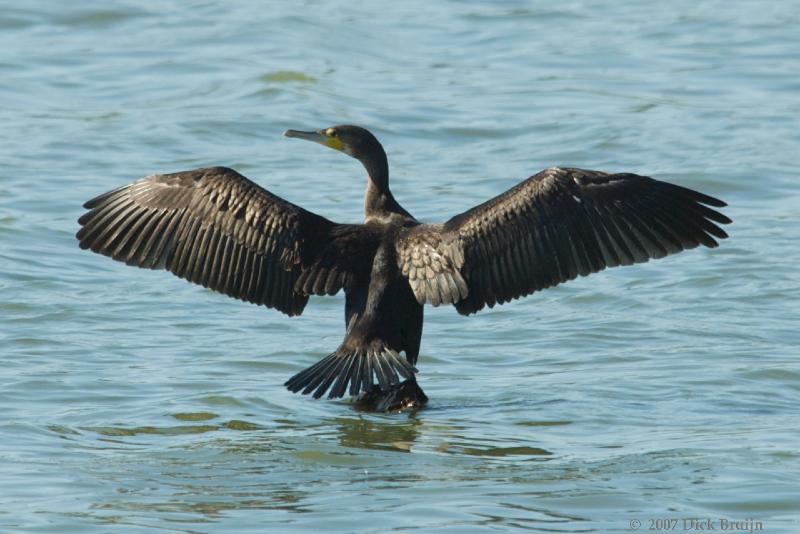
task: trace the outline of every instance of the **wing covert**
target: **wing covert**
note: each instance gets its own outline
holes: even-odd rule
[[[398,263],[402,275],[406,277],[417,300],[422,304],[429,303],[435,306],[442,304],[455,303],[468,296],[468,289],[465,281],[460,272],[464,259],[459,246],[442,233],[442,224],[437,225],[419,225],[404,230],[395,244]]]

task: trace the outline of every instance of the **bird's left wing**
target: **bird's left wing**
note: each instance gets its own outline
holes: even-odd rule
[[[439,225],[420,225],[404,231],[396,243],[399,268],[407,278],[418,301],[435,305],[453,303],[462,315],[477,312],[487,305],[491,307],[554,285],[610,267],[643,262],[702,245],[712,247],[728,235],[717,225],[731,223],[728,217],[708,207],[725,207],[725,202],[684,187],[633,174],[614,174],[570,168],[551,168],[534,175],[506,192]]]
[[[301,314],[311,294],[333,294],[349,285],[363,267],[355,259],[373,254],[377,243],[369,228],[362,225],[337,224],[274,195],[235,171],[224,167],[215,167],[147,177],[89,200],[84,206],[89,210],[78,220],[82,227],[77,235],[81,247],[139,267],[168,270],[180,277],[236,298],[278,309],[288,315]]]

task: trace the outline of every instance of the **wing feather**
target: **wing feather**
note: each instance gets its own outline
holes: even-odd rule
[[[453,303],[461,314],[469,314],[531,293],[609,267],[645,262],[652,258],[659,258],[701,245],[712,248],[718,246],[717,239],[726,239],[727,233],[718,225],[731,223],[729,218],[715,209],[726,205],[723,201],[684,187],[633,174],[614,174],[570,168],[552,168],[538,173],[502,194],[441,224],[420,225],[405,230],[397,240],[397,256],[401,271],[408,278],[418,302],[434,304]],[[447,276],[418,268],[435,257]]]
[[[180,277],[236,298],[275,308],[290,315],[301,314],[310,294],[334,294],[341,289],[349,275],[359,276],[373,253],[376,241],[374,232],[363,225],[345,225],[337,224],[281,199],[231,169],[216,167],[162,175],[154,175],[95,197],[83,205],[88,211],[79,218],[80,229],[76,236],[81,247],[139,267],[167,269]],[[297,287],[297,281],[303,277],[315,283]]]

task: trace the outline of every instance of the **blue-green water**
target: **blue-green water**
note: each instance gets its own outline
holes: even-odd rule
[[[798,239],[800,144],[800,4],[796,2],[423,2],[90,2],[42,1],[0,4],[0,532],[337,532],[533,530],[552,532],[629,532],[658,526],[650,520],[695,518],[758,521],[765,533],[800,531],[800,364]],[[343,122],[362,124],[376,131],[389,152],[396,197],[421,220],[442,220],[490,197],[546,166],[561,165],[643,173],[692,187],[729,201],[730,237],[718,250],[697,250],[646,265],[609,270],[466,319],[447,309],[427,310],[419,377],[432,403],[414,416],[357,413],[345,402],[314,401],[285,391],[281,382],[335,348],[342,336],[342,297],[315,298],[299,319],[229,299],[159,272],[139,271],[78,249],[73,236],[84,199],[147,174],[220,164],[234,167],[285,198],[342,223],[361,220],[364,176],[356,161],[317,146],[280,138],[284,128],[310,129]]]

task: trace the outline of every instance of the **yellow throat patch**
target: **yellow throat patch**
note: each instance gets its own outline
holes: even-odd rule
[[[342,151],[343,149],[343,145],[342,141],[338,138],[334,137],[327,137],[324,144],[329,147],[337,150]]]

